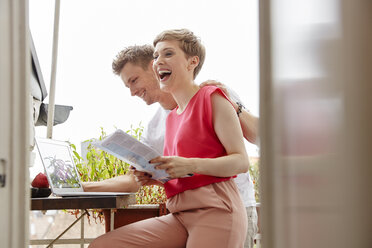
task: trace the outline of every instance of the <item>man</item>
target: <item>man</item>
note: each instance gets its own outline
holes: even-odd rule
[[[125,49],[118,54],[112,64],[113,70],[116,75],[120,76],[126,87],[130,89],[132,96],[138,96],[149,105],[157,103],[161,105],[145,130],[142,141],[155,149],[162,155],[163,150],[165,127],[165,121],[169,112],[177,106],[177,105],[171,94],[161,90],[159,83],[156,79],[152,69],[153,54],[154,50],[152,46],[145,45],[143,46],[132,46]],[[252,181],[248,173],[238,175],[235,181],[238,187],[247,210],[248,220],[248,232],[245,247],[253,247],[253,240],[254,236],[257,232],[257,215],[255,205],[254,190]],[[207,81],[200,86],[211,84],[219,86],[231,100],[237,112],[245,139],[252,143],[257,143],[257,137],[258,119],[247,111],[244,108],[236,94],[221,84],[214,81]],[[139,187],[133,175],[128,175],[110,179],[96,183],[84,183],[84,191],[137,191]]]

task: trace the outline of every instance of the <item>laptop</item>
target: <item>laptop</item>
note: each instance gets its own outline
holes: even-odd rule
[[[122,192],[84,192],[78,171],[74,162],[70,146],[67,142],[41,138],[36,138],[36,142],[39,153],[53,194],[57,196],[113,196],[134,194],[136,193]]]

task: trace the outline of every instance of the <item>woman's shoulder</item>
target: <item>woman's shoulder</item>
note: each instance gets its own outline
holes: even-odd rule
[[[214,95],[220,95],[225,98],[228,99],[228,98],[223,91],[223,90],[216,86],[212,85],[208,85],[203,87],[200,89],[200,95],[207,99],[209,99]]]
[[[225,95],[222,90],[218,87],[213,85],[208,85],[206,86],[205,86],[201,88],[200,87],[199,93],[200,95],[209,97],[213,94],[216,93],[220,94],[224,96]]]
[[[218,87],[213,85],[208,85],[201,87],[199,91],[199,92],[203,92],[207,93],[211,92],[209,93],[213,92],[218,89]]]

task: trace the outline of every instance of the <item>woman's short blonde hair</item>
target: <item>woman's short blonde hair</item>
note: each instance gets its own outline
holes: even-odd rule
[[[205,48],[200,39],[196,36],[195,36],[193,32],[187,29],[173,29],[164,31],[158,35],[153,42],[154,48],[158,42],[165,41],[172,41],[174,40],[179,41],[180,47],[187,56],[188,57],[195,56],[199,56],[199,64],[194,70],[193,78],[195,79],[202,67],[205,59]]]

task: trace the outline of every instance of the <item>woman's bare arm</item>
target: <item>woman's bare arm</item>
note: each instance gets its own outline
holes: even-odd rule
[[[239,114],[239,119],[243,134],[245,139],[251,143],[258,145],[258,117],[255,116],[251,113],[245,109],[242,109],[240,115]],[[200,87],[203,87],[209,85],[213,85],[219,87],[226,95],[230,100],[231,98],[229,92],[224,84],[214,80],[207,80],[200,85]],[[238,107],[237,103],[233,102],[234,109],[237,111]]]

